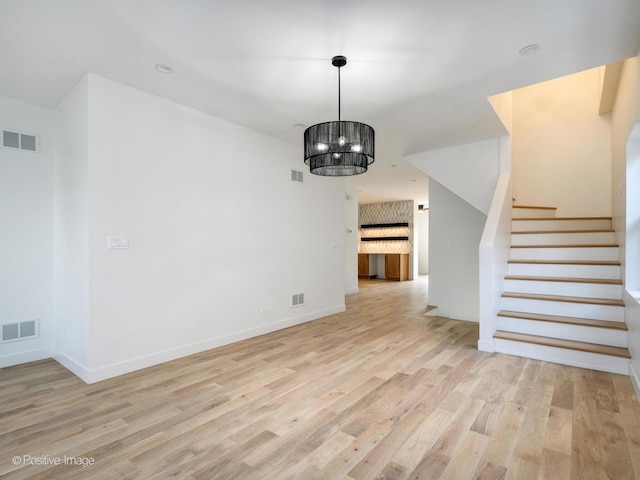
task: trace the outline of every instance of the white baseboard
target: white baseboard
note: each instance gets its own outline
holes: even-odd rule
[[[56,351],[54,356],[56,360],[88,384],[97,382],[176,359],[272,332],[311,321],[323,317],[345,311],[347,307],[343,304],[334,307],[279,321],[273,323],[212,338],[143,356],[93,369],[89,369],[60,352]]]
[[[625,375],[629,375],[629,363],[628,359],[573,350],[567,350],[559,348],[542,345],[532,344],[502,339],[497,339],[495,353],[501,353],[555,363],[618,374]]]
[[[356,287],[351,289],[346,289],[345,294],[345,295],[349,295],[358,293],[360,288]]]
[[[2,368],[45,359],[52,357],[52,348],[43,348],[40,349],[0,356],[0,368]]]
[[[80,363],[74,359],[54,348],[52,357],[55,360],[86,383],[93,383],[89,381],[90,377],[90,372],[88,368]]]
[[[495,343],[492,341],[482,340],[478,340],[477,346],[479,351],[490,352],[492,353],[495,352]]]

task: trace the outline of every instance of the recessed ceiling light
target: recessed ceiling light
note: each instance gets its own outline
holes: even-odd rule
[[[300,123],[295,123],[294,125],[293,123],[293,128],[298,129],[304,129],[306,126],[304,124]]]
[[[527,46],[526,46],[519,50],[519,54],[522,56],[528,56],[532,55],[536,53],[541,49],[540,45],[536,44],[532,44]]]
[[[156,64],[155,67],[156,70],[162,73],[168,74],[173,72],[173,70],[170,66],[163,64]]]

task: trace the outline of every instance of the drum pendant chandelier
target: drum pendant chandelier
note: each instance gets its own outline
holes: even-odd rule
[[[348,63],[345,56],[334,56],[332,60],[332,65],[338,68],[338,120],[317,124],[307,128],[304,133],[304,163],[309,166],[312,174],[323,176],[348,176],[361,174],[367,171],[368,166],[374,162],[375,134],[371,126],[358,122],[341,120],[340,98],[340,69]]]

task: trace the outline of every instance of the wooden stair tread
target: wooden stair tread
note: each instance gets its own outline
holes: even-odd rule
[[[493,338],[522,342],[541,345],[574,350],[586,352],[613,356],[631,359],[630,351],[626,348],[595,344],[540,336],[527,334],[502,331],[496,331]]]
[[[537,276],[506,275],[505,279],[513,280],[534,281],[560,282],[573,283],[603,284],[614,285],[622,285],[622,281],[618,279],[590,278],[568,277],[559,277]]]
[[[594,265],[617,266],[621,265],[620,261],[608,260],[509,260],[508,263],[523,264],[535,264],[558,265]]]
[[[525,293],[503,292],[502,297],[527,299],[534,300],[555,301],[562,302],[577,303],[597,305],[618,306],[624,307],[624,303],[622,300],[614,299],[599,298],[581,297],[563,296],[540,294]]]
[[[542,221],[550,220],[554,221],[573,220],[611,220],[611,217],[530,217],[532,218],[524,217],[513,217],[512,220],[519,221],[539,220]]]
[[[512,208],[528,209],[532,209],[551,210],[557,210],[557,207],[541,206],[521,205],[512,205]]]
[[[583,230],[541,230],[519,231],[512,231],[511,235],[530,234],[563,234],[567,233],[570,234],[593,233],[612,233],[615,231],[612,229],[587,229]]]
[[[563,316],[532,313],[501,310],[497,315],[499,316],[529,320],[543,321],[547,322],[560,323],[592,327],[605,328],[628,331],[626,323],[622,322],[599,320]]]
[[[526,245],[511,245],[511,248],[599,248],[618,247],[620,246],[616,243],[612,244],[546,244],[540,245],[536,244]]]

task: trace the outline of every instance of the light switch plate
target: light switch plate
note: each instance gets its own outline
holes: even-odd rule
[[[128,236],[107,236],[107,249],[128,249],[129,243]]]

